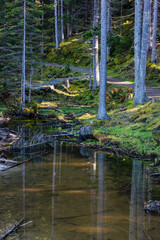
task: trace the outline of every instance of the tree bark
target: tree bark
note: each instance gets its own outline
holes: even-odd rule
[[[141,54],[140,63],[141,61],[140,68],[140,76],[139,93],[139,98],[138,103],[141,103],[148,100],[148,99],[146,95],[145,79],[146,75],[146,71],[147,53],[147,43],[149,28],[149,16],[150,4],[150,0],[145,0],[144,3],[143,21],[142,32],[141,50]]]
[[[57,50],[59,46],[58,33],[58,16],[57,7],[58,1],[56,0],[54,0],[55,8],[55,38],[56,44],[56,48]]]
[[[100,74],[100,88],[99,103],[98,114],[97,118],[103,120],[108,120],[111,118],[107,115],[106,104],[106,85],[107,67],[107,0],[101,0],[101,55]]]
[[[154,13],[153,28],[153,41],[152,52],[152,56],[151,61],[152,63],[156,62],[156,43],[157,29],[157,22],[158,8],[158,4],[157,0],[154,0]]]
[[[23,13],[23,47],[22,62],[22,69],[21,84],[21,103],[22,111],[24,111],[25,107],[25,70],[26,66],[25,62],[26,54],[26,0],[24,0],[24,4],[23,8],[24,6]]]
[[[42,30],[41,43],[41,53],[43,56],[44,52],[44,33],[43,30],[44,32],[43,26],[44,28],[44,13],[42,10]],[[44,1],[42,1],[42,7],[44,7]]]
[[[149,29],[149,16],[150,4],[150,0],[145,0],[144,3],[143,19],[143,23],[142,30],[141,29],[142,8],[142,1],[140,0],[136,0],[135,3],[135,23],[134,42],[135,62],[135,92],[134,103],[136,104],[140,104],[143,102],[148,100],[146,96],[145,83],[146,70],[147,50],[148,33]]]
[[[107,11],[107,36],[109,36],[111,29],[111,13],[110,0],[108,0],[107,4],[108,2],[107,6],[108,4]],[[107,56],[111,55],[110,54],[110,46],[107,45]]]
[[[99,85],[99,77],[100,79],[99,72],[99,58],[98,54],[99,42],[98,34],[97,36],[95,32],[94,34],[93,39],[93,90],[95,90]],[[99,14],[99,0],[94,0],[94,15],[93,24],[93,28],[96,28],[98,26]]]
[[[63,43],[64,41],[64,30],[63,17],[63,0],[61,0],[61,37]]]

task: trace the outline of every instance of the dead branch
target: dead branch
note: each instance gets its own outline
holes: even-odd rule
[[[3,163],[7,164],[8,163],[12,163],[17,164],[18,162],[17,161],[9,160],[4,158],[0,158],[0,162]]]
[[[23,223],[24,219],[25,218],[22,219],[13,226],[12,226],[10,230],[5,233],[1,238],[0,236],[0,240],[2,240],[6,238],[7,236],[18,228],[19,228],[22,223]]]
[[[69,136],[73,136],[79,134],[79,132],[74,132],[76,133],[71,133],[61,134],[49,135],[49,137],[55,137],[56,139],[56,137]]]
[[[40,156],[38,155],[33,157],[18,163],[11,166],[7,168],[0,170],[2,171],[6,171],[12,168],[25,163],[30,161]]]

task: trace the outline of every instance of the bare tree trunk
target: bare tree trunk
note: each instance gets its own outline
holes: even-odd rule
[[[68,21],[67,25],[67,38],[69,38],[70,34],[70,23]],[[69,21],[69,6],[67,6],[67,13],[68,19]]]
[[[157,29],[157,22],[158,8],[158,4],[157,0],[154,0],[154,13],[153,28],[153,40],[152,55],[151,62],[154,62],[152,63],[156,62],[156,43]]]
[[[108,0],[107,5],[108,6],[107,9],[107,36],[109,36],[111,29],[111,13],[110,0]],[[107,56],[111,55],[110,54],[110,46],[107,45]]]
[[[149,23],[150,0],[145,0],[144,2],[143,21],[142,32],[141,29],[142,4],[142,0],[136,0],[135,3],[135,29],[134,38],[135,58],[135,94],[134,103],[136,104],[140,104],[144,101],[148,101],[147,100],[145,88],[146,65],[147,55],[147,43],[148,39]]]
[[[99,40],[98,35],[94,34],[93,39],[93,90],[95,89],[97,89],[95,88],[99,86],[99,58],[98,53],[99,45],[98,47],[99,43]],[[94,15],[93,24],[93,28],[96,28],[98,26],[99,14],[99,0],[94,0]]]
[[[107,115],[106,104],[106,85],[107,67],[107,0],[101,0],[101,55],[100,74],[100,88],[99,103],[98,114],[97,118],[103,120],[108,120],[111,118]]]
[[[139,93],[139,98],[138,103],[141,103],[148,100],[147,96],[146,95],[145,79],[146,75],[146,71],[147,53],[147,43],[149,27],[149,16],[150,4],[150,0],[145,0],[144,3],[143,21],[142,32],[141,52],[140,67],[140,76]]]
[[[56,44],[56,48],[57,50],[59,46],[58,33],[58,16],[57,7],[58,1],[56,0],[54,0],[55,8],[55,36]]]
[[[32,65],[31,66],[30,75],[30,79],[29,92],[28,101],[30,104],[31,100],[31,90],[32,82],[32,78],[34,74],[34,69]]]
[[[64,30],[63,17],[63,0],[61,0],[61,37],[63,43],[64,41]]]
[[[152,48],[152,26],[153,28],[152,24],[153,26],[152,21],[152,9],[151,4],[152,6],[152,0],[150,0],[150,4],[149,19],[149,26],[148,41],[147,49],[149,52]]]
[[[44,52],[44,33],[43,30],[44,32],[43,26],[44,28],[44,12],[42,12],[42,33],[41,46],[41,53],[43,56]],[[42,1],[42,7],[44,7],[44,1]]]
[[[24,4],[23,17],[23,47],[22,62],[22,69],[21,84],[21,103],[22,111],[24,111],[25,107],[25,65],[26,49],[26,0],[24,0]]]

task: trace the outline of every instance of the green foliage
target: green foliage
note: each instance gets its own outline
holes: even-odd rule
[[[59,78],[74,77],[81,76],[82,74],[78,72],[74,71],[71,71],[69,67],[68,69],[68,66],[60,68],[59,68],[52,66],[44,66],[43,69],[42,75],[42,79],[45,80],[53,78]]]
[[[133,52],[132,46],[133,44],[133,37],[129,36],[123,36],[112,34],[110,34],[108,38],[108,45],[109,45],[111,49],[111,53],[113,56],[120,55],[124,55],[124,53],[129,51]]]
[[[53,48],[49,54],[47,55],[47,59],[52,62],[62,64],[67,64],[77,66],[89,66],[91,57],[90,46],[87,41],[81,39],[81,35],[79,35],[69,39],[65,42],[60,44],[60,47],[56,50]]]
[[[16,117],[29,118],[33,118],[37,116],[38,106],[37,108],[37,103],[36,101],[32,101],[30,104],[26,104],[25,110],[23,113],[19,102],[20,101],[14,102],[10,101],[9,104],[10,108],[5,111],[4,115],[7,116],[11,117],[12,118]]]
[[[6,5],[4,7],[3,17],[0,21],[0,32],[1,54],[0,59],[3,59],[3,61],[0,61],[0,69],[1,67],[0,76],[1,78],[8,81],[17,81],[21,79],[22,59],[23,34],[23,1],[6,1]],[[27,0],[26,5],[26,76],[30,74],[30,69],[32,63],[37,61],[37,58],[39,61],[39,56],[40,44],[39,44],[41,36],[40,30],[41,26],[40,18],[41,16],[41,12],[40,7],[38,1]]]

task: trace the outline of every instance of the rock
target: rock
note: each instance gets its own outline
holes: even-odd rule
[[[159,214],[160,212],[160,201],[154,200],[156,201],[150,200],[149,201],[144,203],[144,209],[146,212],[157,213]]]
[[[85,126],[85,127],[80,128],[79,136],[77,142],[80,143],[83,141],[86,141],[88,139],[95,139],[93,135],[94,130],[93,127],[89,126]]]
[[[80,135],[84,136],[87,135],[92,135],[94,131],[93,127],[89,126],[85,126],[85,127],[80,128]]]

